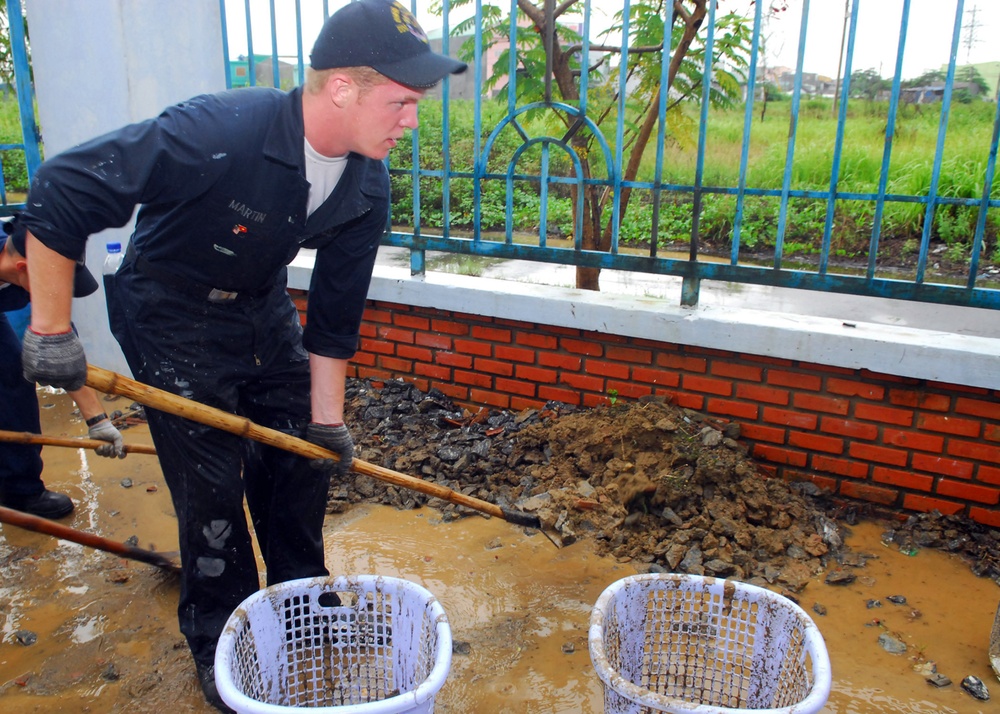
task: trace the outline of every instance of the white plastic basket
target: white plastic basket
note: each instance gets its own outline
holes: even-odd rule
[[[215,661],[216,684],[223,700],[240,714],[276,714],[304,708],[317,713],[364,714],[432,713],[435,695],[443,685],[450,667],[452,647],[451,630],[442,606],[429,591],[409,581],[383,576],[360,575],[348,577],[300,579],[265,588],[246,599],[229,619],[218,644]]]
[[[826,646],[817,627],[804,611],[787,598],[760,587],[734,581],[683,574],[647,574],[626,577],[608,586],[592,609],[589,633],[589,655],[604,686],[606,714],[669,712],[676,714],[732,714],[737,712],[815,714],[825,705],[831,688],[831,670]]]

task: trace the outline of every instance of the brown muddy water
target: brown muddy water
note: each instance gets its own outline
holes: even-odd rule
[[[455,641],[468,644],[453,656],[449,677],[437,697],[437,712],[598,714],[603,711],[602,690],[587,653],[587,631],[591,607],[607,584],[635,572],[632,565],[597,556],[586,540],[559,550],[540,534],[529,536],[505,521],[475,517],[444,524],[432,508],[403,512],[380,506],[364,506],[326,519],[327,565],[333,574],[382,574],[414,580],[436,595],[447,612]],[[213,712],[202,699],[175,615],[177,579],[150,566],[3,524],[0,533],[0,712]],[[833,691],[824,712],[835,714],[878,712],[967,714],[999,711],[1000,684],[989,666],[987,650],[1000,590],[994,582],[975,577],[964,562],[940,552],[923,550],[910,557],[881,545],[879,524],[857,525],[847,541],[854,551],[874,554],[850,586],[827,586],[819,572],[800,595],[800,603],[822,629],[833,667]],[[134,454],[123,460],[107,460],[83,450],[47,446],[44,451],[46,485],[70,494],[79,506],[64,524],[121,542],[135,535],[139,546],[165,552],[176,550],[175,518],[155,457]],[[39,391],[44,434],[82,436],[87,432],[67,396]],[[976,701],[958,685],[966,675],[977,675],[994,693],[991,702]],[[882,632],[893,634],[908,645],[906,654],[890,655],[877,644]],[[927,683],[925,673],[932,664],[954,683],[941,689]],[[125,430],[126,443],[151,444],[145,424]],[[38,636],[34,645],[19,644],[25,630]],[[905,595],[906,605],[893,605],[886,597]],[[824,617],[812,611],[816,602],[827,609]],[[128,406],[121,400],[109,404],[108,411]]]

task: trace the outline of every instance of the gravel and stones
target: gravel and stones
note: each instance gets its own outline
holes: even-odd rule
[[[654,398],[582,410],[556,402],[517,413],[486,409],[470,414],[436,389],[426,393],[399,379],[377,384],[367,380],[349,380],[345,405],[346,420],[356,441],[356,457],[500,506],[537,515],[546,529],[557,531],[564,542],[592,538],[599,551],[652,572],[670,571],[732,578],[770,587],[794,597],[815,574],[826,573],[827,584],[849,584],[872,554],[852,553],[844,543],[845,530],[860,519],[878,517],[888,524],[882,538],[885,545],[909,553],[932,547],[961,556],[978,576],[1000,579],[1000,533],[963,517],[929,513],[908,515],[876,512],[870,504],[834,499],[810,482],[787,482],[768,476],[740,440],[739,426]],[[440,510],[444,521],[472,515],[474,510],[353,473],[330,486],[329,511],[339,512],[360,501],[372,501],[407,509],[428,505]]]

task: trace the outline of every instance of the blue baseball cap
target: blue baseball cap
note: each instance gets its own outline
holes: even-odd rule
[[[367,66],[399,84],[420,89],[431,88],[448,75],[464,72],[467,68],[466,63],[432,52],[427,36],[412,13],[399,3],[391,0],[359,0],[347,4],[328,18],[317,38],[310,56],[312,68],[316,70]]]

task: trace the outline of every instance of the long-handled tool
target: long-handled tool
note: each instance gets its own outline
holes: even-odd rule
[[[87,385],[102,392],[127,397],[146,406],[216,428],[312,459],[339,459],[338,455],[311,442],[256,424],[250,420],[144,384],[107,370],[88,365]],[[442,485],[426,481],[354,458],[351,467],[352,471],[503,519],[514,524],[543,530],[538,516],[513,510],[457,492]],[[556,539],[549,538],[558,545]]]
[[[1000,608],[998,608],[991,631],[989,646],[989,656],[991,667],[998,678],[1000,678]]]
[[[0,522],[33,531],[53,536],[58,538],[118,555],[122,557],[146,563],[174,573],[179,572],[179,566],[163,553],[142,549],[69,527],[50,520],[5,507],[0,507]]]
[[[108,442],[95,439],[68,437],[59,437],[36,434],[28,432],[19,432],[0,430],[0,442],[27,444],[61,446],[75,448],[95,449],[108,444]],[[155,448],[151,445],[140,445],[126,444],[124,447],[125,453],[134,453],[152,455],[156,454]]]

